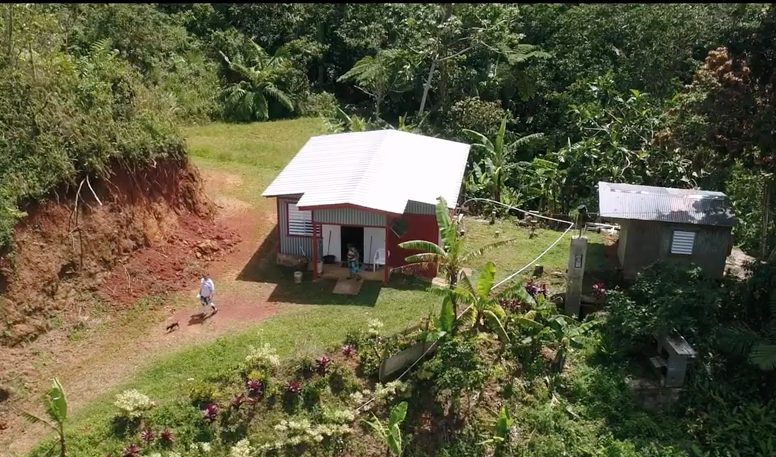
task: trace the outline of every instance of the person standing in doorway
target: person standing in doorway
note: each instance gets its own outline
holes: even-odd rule
[[[200,301],[203,307],[210,306],[214,313],[218,312],[217,308],[213,302],[213,296],[215,288],[213,280],[209,277],[208,273],[204,273],[201,279],[200,284],[200,290],[199,295]]]
[[[360,280],[359,269],[359,258],[360,256],[358,250],[352,244],[348,244],[347,255],[347,260],[349,272],[348,280],[354,277]]]

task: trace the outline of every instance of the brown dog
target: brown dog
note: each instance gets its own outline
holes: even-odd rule
[[[179,323],[180,322],[176,321],[170,324],[166,327],[167,333],[169,333],[179,328]]]

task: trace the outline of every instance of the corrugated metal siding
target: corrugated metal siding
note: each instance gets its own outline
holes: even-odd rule
[[[337,209],[315,210],[313,213],[313,220],[317,223],[322,223],[343,225],[366,226],[371,226],[384,227],[386,222],[385,215],[351,208],[335,208]]]
[[[428,215],[435,215],[435,205],[431,205],[426,203],[417,202],[415,201],[409,200],[405,209],[405,213],[409,214]]]
[[[280,237],[280,252],[284,254],[304,256],[305,255],[310,259],[312,255],[312,237],[288,236],[288,229],[287,203],[295,203],[299,199],[278,198],[278,221]]]
[[[635,185],[599,182],[599,213],[602,218],[612,218],[721,226],[732,226],[735,222],[727,197],[720,192]]]

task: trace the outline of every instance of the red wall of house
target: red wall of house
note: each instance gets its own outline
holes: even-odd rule
[[[439,243],[439,231],[436,220],[435,215],[426,215],[406,214],[402,216],[407,222],[407,232],[399,239],[390,228],[391,221],[389,221],[387,233],[387,248],[390,253],[388,263],[390,267],[398,267],[406,264],[405,259],[407,256],[420,252],[402,249],[398,247],[399,243],[412,240],[423,240],[435,243]],[[437,274],[435,269],[430,268],[415,272],[413,273],[426,277],[432,278]]]

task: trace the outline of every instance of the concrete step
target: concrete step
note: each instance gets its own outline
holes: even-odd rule
[[[652,356],[654,357],[650,357],[649,361],[653,368],[658,369],[659,369],[663,368],[667,366],[667,362],[663,357],[659,356]]]

